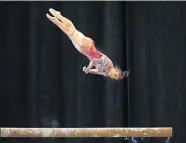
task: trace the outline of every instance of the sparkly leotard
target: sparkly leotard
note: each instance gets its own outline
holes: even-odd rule
[[[99,52],[96,48],[94,43],[93,41],[92,46],[90,49],[85,52],[84,51],[84,55],[88,57],[92,62],[93,60],[93,63],[96,68],[99,72],[105,73],[105,77],[106,76],[106,72],[105,70],[111,67],[113,67],[113,64],[111,60],[105,55]]]

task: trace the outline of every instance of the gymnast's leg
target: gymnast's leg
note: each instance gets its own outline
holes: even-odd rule
[[[77,30],[71,21],[65,17],[61,15],[61,13],[53,9],[49,9],[50,13],[55,17],[53,17],[48,14],[46,15],[48,19],[61,29],[69,38],[70,39],[77,50],[82,53],[86,50],[90,48],[91,48],[92,44],[92,39],[88,37],[87,37],[81,33],[81,32]]]

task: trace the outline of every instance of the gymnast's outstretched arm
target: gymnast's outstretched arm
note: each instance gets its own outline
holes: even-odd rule
[[[84,72],[86,73],[90,72],[88,71],[92,69],[91,68],[94,66],[94,62],[93,64],[94,60],[91,60],[89,63],[88,67],[84,66],[83,69]]]
[[[94,74],[106,76],[108,75],[104,72],[100,72],[96,69],[91,69],[87,72],[91,74]]]
[[[57,26],[67,35],[74,45],[79,52],[84,52],[82,51],[90,48],[91,48],[92,44],[92,39],[88,37],[87,37],[84,35],[79,31],[78,31],[70,20],[63,16],[62,16],[60,12],[55,10],[51,8],[49,9],[50,13],[55,17],[53,17],[48,14],[46,14],[47,18]]]

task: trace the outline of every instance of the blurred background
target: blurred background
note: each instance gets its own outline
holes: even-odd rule
[[[173,131],[174,136],[170,141],[174,143],[183,143],[185,138],[186,116],[186,17],[186,2],[99,2],[46,2],[0,2],[0,59],[1,65],[0,76],[1,126],[6,127],[173,127]],[[91,75],[85,75],[82,70],[83,66],[88,65],[88,59],[76,51],[68,37],[46,18],[45,15],[50,7],[60,11],[63,15],[71,20],[78,30],[94,40],[98,49],[112,59],[114,63],[122,69],[131,71],[130,77],[121,81],[116,81],[101,76]],[[58,142],[66,143],[83,142],[118,143],[127,142],[122,139],[117,138],[75,139],[40,139],[39,142]],[[155,143],[165,142],[162,139],[157,141],[151,139],[142,142],[149,142]]]

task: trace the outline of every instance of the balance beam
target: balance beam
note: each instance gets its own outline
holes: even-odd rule
[[[172,128],[1,128],[1,137],[172,137]]]

